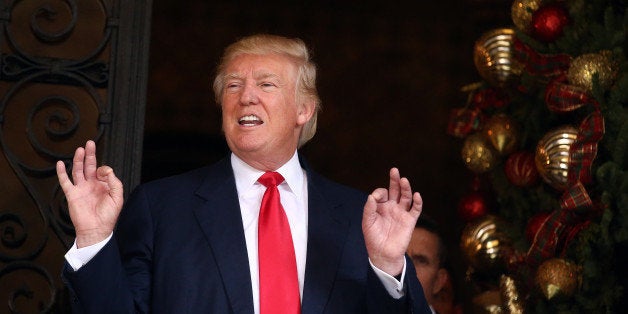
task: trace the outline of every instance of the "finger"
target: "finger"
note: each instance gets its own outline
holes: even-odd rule
[[[96,146],[94,141],[90,140],[86,142],[85,148],[84,169],[84,174],[87,179],[92,179],[96,177],[97,162],[96,155]]]
[[[109,193],[113,200],[117,204],[121,207],[123,200],[123,184],[115,174],[112,168],[108,166],[101,166],[96,171],[98,179],[102,181],[105,181],[109,189]]]
[[[375,202],[380,203],[388,201],[389,194],[387,189],[382,188],[376,188],[371,194]]]
[[[400,192],[400,188],[399,183],[400,177],[399,170],[396,168],[391,168],[390,173],[390,177],[388,194],[388,199],[397,201],[399,200]]]
[[[414,219],[418,219],[422,212],[423,203],[422,198],[419,192],[415,192],[413,195],[413,199],[412,206],[409,212]]]
[[[72,172],[72,177],[75,184],[77,184],[85,180],[84,174],[83,169],[84,171],[84,161],[85,151],[83,147],[80,147],[76,149],[73,159]]]
[[[406,178],[401,178],[399,182],[400,190],[400,194],[399,203],[402,207],[403,205],[404,210],[408,210],[412,202],[412,198],[413,196],[410,183],[408,179]]]
[[[73,185],[68,176],[66,171],[66,167],[64,163],[63,162],[59,160],[56,164],[56,170],[59,182],[62,189],[66,195],[69,191],[73,186]]]

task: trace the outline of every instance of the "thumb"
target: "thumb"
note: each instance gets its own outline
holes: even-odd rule
[[[368,195],[367,200],[365,204],[364,209],[365,215],[368,214],[370,215],[376,212],[377,204],[377,203],[373,195]]]
[[[367,228],[367,227],[372,225],[373,221],[376,219],[377,215],[377,202],[373,196],[374,195],[368,195],[367,200],[364,207],[363,218],[362,222],[363,226],[363,228]]]

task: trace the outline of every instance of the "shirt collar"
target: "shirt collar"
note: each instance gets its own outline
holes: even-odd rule
[[[304,171],[301,167],[298,156],[296,150],[291,159],[275,171],[283,176],[285,180],[282,184],[287,184],[288,189],[294,193],[298,198],[302,198],[302,190],[301,188],[305,179]],[[266,172],[257,169],[249,165],[232,153],[231,156],[231,162],[235,177],[236,185],[238,191],[248,191],[256,184],[259,177]]]

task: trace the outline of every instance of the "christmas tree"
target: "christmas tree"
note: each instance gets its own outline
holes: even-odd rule
[[[467,223],[461,235],[461,249],[468,265],[467,278],[474,286],[474,307],[490,312],[513,313],[610,313],[621,312],[626,279],[625,250],[628,245],[628,68],[625,36],[628,28],[627,0],[515,0],[511,6],[512,25],[488,31],[476,41],[474,61],[482,81],[462,88],[468,95],[467,105],[452,111],[448,133],[463,140],[461,151],[463,161],[475,178],[468,194],[461,197],[458,214]]]

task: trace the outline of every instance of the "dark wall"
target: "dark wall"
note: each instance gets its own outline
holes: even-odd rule
[[[317,171],[335,180],[369,192],[375,188],[386,184],[388,169],[395,165],[410,179],[414,189],[420,191],[424,199],[424,212],[444,226],[452,248],[456,249],[462,222],[456,218],[456,205],[460,197],[469,191],[471,173],[462,164],[460,153],[461,141],[445,134],[450,109],[464,105],[467,96],[459,91],[462,86],[478,80],[472,59],[473,43],[481,33],[493,27],[509,25],[510,3],[496,0],[382,1],[309,1],[259,2],[188,0],[154,0],[144,159],[143,180],[148,180],[211,162],[223,156],[226,148],[220,132],[220,113],[213,100],[211,85],[215,65],[224,47],[238,38],[252,33],[267,32],[302,38],[310,46],[319,69],[318,87],[323,104],[317,136],[301,150]]]

